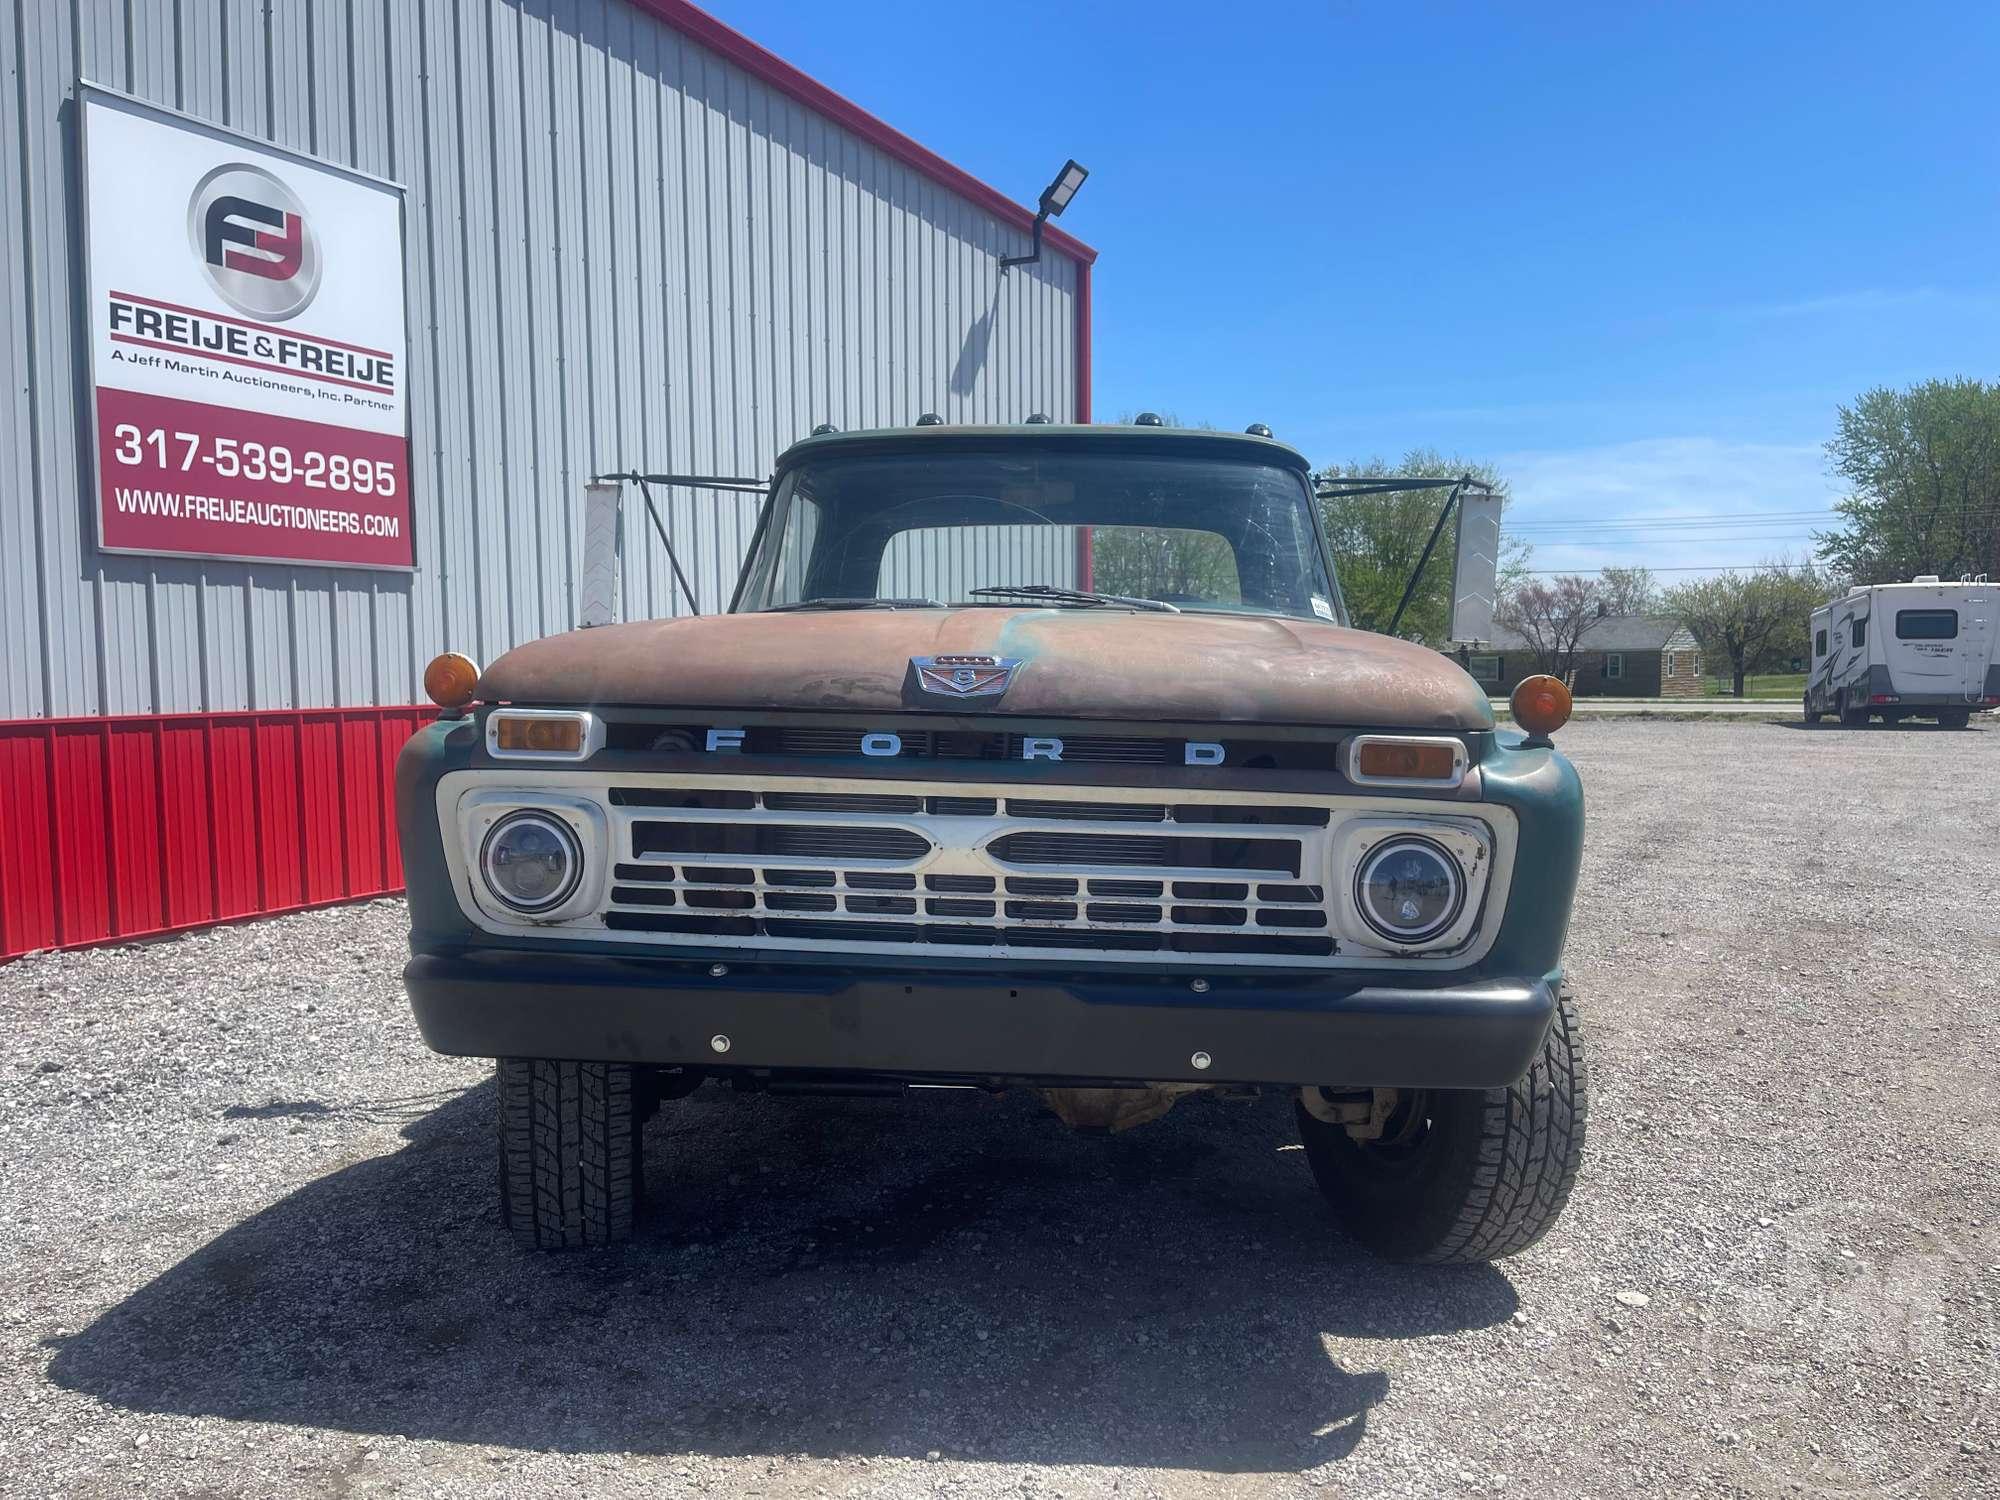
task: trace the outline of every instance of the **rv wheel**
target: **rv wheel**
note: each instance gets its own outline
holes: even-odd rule
[[[1960,709],[1943,711],[1938,716],[1939,727],[1951,729],[1964,729],[1969,726],[1970,718],[1969,710]]]
[[[1823,713],[1815,708],[1812,695],[1809,691],[1804,695],[1802,712],[1804,721],[1810,725],[1816,725],[1823,719]]]
[[[1838,712],[1841,724],[1850,727],[1865,727],[1870,719],[1866,704],[1856,705],[1851,703],[1844,688],[1838,696]]]

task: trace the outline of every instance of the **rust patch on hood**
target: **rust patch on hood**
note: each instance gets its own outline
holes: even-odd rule
[[[524,645],[499,658],[482,676],[479,695],[485,701],[525,704],[879,712],[923,709],[953,714],[1314,725],[1348,724],[1446,731],[1487,729],[1494,723],[1487,697],[1463,670],[1433,649],[1368,632],[1289,618],[1095,609],[968,609],[754,613],[642,622],[577,631]],[[911,656],[988,654],[1022,661],[1005,694],[956,703],[915,698],[908,692]]]

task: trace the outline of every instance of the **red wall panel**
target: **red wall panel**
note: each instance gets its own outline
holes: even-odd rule
[[[226,919],[253,914],[262,909],[261,857],[254,766],[254,726],[247,717],[233,717],[204,723],[208,746],[208,793],[211,875],[215,892],[217,918]]]
[[[288,715],[259,715],[253,726],[253,768],[260,848],[260,910],[286,909],[303,903],[304,878],[301,769],[298,759],[298,718]]]
[[[106,721],[74,721],[55,725],[51,735],[53,828],[58,944],[71,945],[105,940],[116,933],[111,914],[112,895],[108,849],[107,810],[109,801],[104,774],[104,744]]]
[[[393,765],[404,742],[434,715],[430,709],[400,707],[0,722],[0,960],[34,950],[148,935],[224,920],[400,891],[403,879],[393,820]]]
[[[205,725],[174,718],[163,722],[159,728],[160,852],[165,908],[162,924],[172,929],[210,922],[215,914],[215,882],[213,877]]]
[[[105,734],[106,780],[105,817],[109,841],[112,930],[119,933],[158,930],[165,926],[161,868],[162,852],[158,724],[123,720],[107,722]]]
[[[0,956],[10,951],[9,939],[17,940],[20,950],[52,946],[58,941],[56,910],[48,736],[38,732],[10,732],[19,726],[0,725]]]
[[[303,900],[310,905],[340,898],[347,890],[342,818],[349,791],[342,777],[339,752],[340,726],[337,715],[309,712],[298,721],[298,761],[303,859]]]

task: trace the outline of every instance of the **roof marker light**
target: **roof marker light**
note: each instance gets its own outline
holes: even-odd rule
[[[1145,427],[1163,427],[1165,424],[1162,418],[1156,413],[1147,411],[1139,413],[1134,419],[1134,425]]]
[[[939,414],[932,412],[924,412],[917,417],[916,426],[921,427],[927,427],[944,425],[943,419]]]

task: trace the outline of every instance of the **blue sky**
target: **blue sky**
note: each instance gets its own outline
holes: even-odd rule
[[[1069,154],[1093,171],[1062,224],[1096,247],[1096,410],[1101,420],[1148,406],[1228,428],[1261,419],[1318,462],[1397,455],[1420,444],[1497,463],[1513,485],[1511,520],[1546,569],[1638,561],[1661,569],[1741,562],[1804,547],[1811,517],[1838,494],[1820,453],[1839,404],[1871,385],[2000,373],[2000,139],[1992,116],[2000,5],[1449,5],[1391,4],[968,6],[876,0],[842,8],[793,0],[709,0],[716,15],[988,182],[1029,202]],[[1770,521],[1597,532],[1600,520],[1755,514]]]

